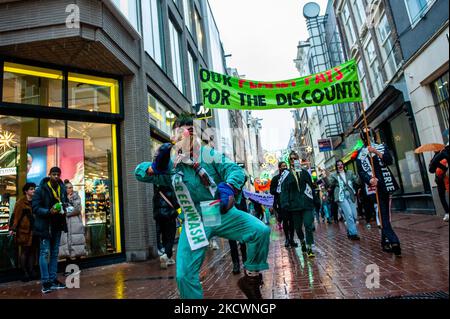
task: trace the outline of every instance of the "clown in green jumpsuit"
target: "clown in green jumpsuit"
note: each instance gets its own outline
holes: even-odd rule
[[[144,162],[138,165],[134,172],[138,181],[173,187],[172,176],[178,172],[182,174],[182,179],[188,190],[198,212],[200,212],[200,202],[213,200],[219,198],[224,202],[228,202],[221,192],[221,188],[241,190],[245,181],[245,173],[243,169],[226,157],[208,146],[198,146],[197,156],[195,160],[218,186],[218,193],[213,196],[208,188],[203,183],[195,168],[182,162],[174,166],[173,161],[168,162],[167,170],[160,174],[152,162]],[[258,272],[268,269],[267,259],[269,247],[270,228],[261,221],[251,215],[239,210],[229,203],[222,203],[228,206],[222,213],[220,225],[212,227],[204,227],[207,239],[216,236],[246,243],[248,256],[244,266],[246,271],[244,276],[239,280],[238,285],[247,297],[253,299],[261,299],[260,286],[262,282],[262,277]],[[192,250],[186,234],[186,227],[183,227],[179,240],[176,261],[176,279],[181,299],[198,299],[203,298],[203,290],[200,282],[199,273],[208,246]],[[180,125],[181,128],[188,128],[192,124],[188,121],[187,125]],[[225,195],[229,194],[225,190]]]

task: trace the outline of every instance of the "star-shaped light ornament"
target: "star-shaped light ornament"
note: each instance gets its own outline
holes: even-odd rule
[[[94,190],[94,185],[92,181],[90,180],[86,180],[85,185],[85,189],[87,193],[92,193]]]
[[[101,184],[98,184],[96,188],[98,194],[99,193],[106,193],[107,191],[107,186],[103,183],[99,183]]]
[[[4,131],[0,132],[0,149],[4,152],[14,147],[14,143],[15,145],[17,142],[15,138],[16,136],[15,134],[8,131]]]

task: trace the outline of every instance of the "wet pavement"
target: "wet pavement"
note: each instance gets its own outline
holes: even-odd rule
[[[269,259],[270,270],[264,272],[263,297],[271,299],[315,299],[368,298],[391,297],[433,292],[449,292],[449,234],[448,223],[443,222],[440,217],[432,216],[401,214],[393,214],[393,225],[402,243],[403,257],[396,257],[380,250],[380,232],[379,228],[366,229],[362,224],[358,225],[362,241],[356,242],[347,239],[344,224],[318,224],[315,231],[316,257],[312,259],[304,258],[300,249],[284,248],[284,234],[273,225],[272,229]],[[13,282],[0,284],[0,298],[66,299],[70,298],[85,299],[97,298],[104,299],[140,298],[161,299],[169,299],[178,298],[175,280],[175,267],[171,266],[166,270],[160,270],[158,260],[137,263],[125,263],[81,270],[80,289],[65,289],[45,295],[41,294],[39,280],[27,283]],[[240,299],[245,297],[237,288],[236,284],[241,275],[233,275],[228,240],[218,239],[220,250],[209,250],[201,271],[205,298],[224,299]],[[379,266],[379,287],[367,288],[366,282],[375,283],[368,276],[366,269]]]

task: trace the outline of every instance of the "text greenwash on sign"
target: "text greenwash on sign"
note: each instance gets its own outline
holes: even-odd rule
[[[214,108],[258,110],[284,108],[298,108],[314,106],[321,106],[351,102],[362,102],[360,85],[355,60],[351,60],[343,64],[327,71],[295,79],[276,82],[262,82],[231,77],[204,69],[200,69],[200,75],[203,98],[203,103],[206,108]]]

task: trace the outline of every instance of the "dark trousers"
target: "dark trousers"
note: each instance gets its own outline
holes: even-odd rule
[[[387,243],[392,244],[401,244],[397,236],[392,227],[390,219],[391,219],[391,198],[389,194],[381,192],[379,192],[380,215],[381,215],[382,230],[381,241],[382,246]]]
[[[238,242],[234,240],[229,240],[230,250],[232,260],[233,264],[240,264],[239,257],[238,246]],[[245,262],[247,258],[246,250],[246,246],[245,243],[239,243],[240,248],[242,257],[242,263],[246,263]]]
[[[20,257],[19,255],[20,266],[26,276],[33,276],[33,269],[37,259],[37,253],[39,246],[39,238],[35,236],[33,236],[31,246],[25,246],[21,245],[20,248]]]
[[[375,205],[374,207],[376,200],[374,197],[374,195],[368,195],[370,196],[364,195],[362,197],[362,206],[363,206],[366,223],[370,223],[371,219],[375,216]]]
[[[448,213],[449,211],[449,206],[447,202],[447,198],[446,193],[445,183],[443,179],[439,179],[437,178],[435,179],[437,186],[437,188],[440,200],[444,209],[445,213]]]
[[[161,229],[159,219],[155,219],[156,233],[156,239],[157,249],[160,250],[164,247],[163,246],[161,240]]]
[[[176,219],[172,218],[168,219],[160,219],[159,222],[160,231],[162,236],[162,247],[164,247],[166,256],[170,259],[172,257],[173,253],[172,251],[175,239],[176,231]]]
[[[339,211],[338,205],[335,201],[331,201],[330,207],[331,209],[331,215],[334,221],[337,222],[338,222],[339,219],[338,214],[338,209]]]
[[[291,242],[294,240],[294,230],[295,230],[293,217],[292,213],[286,211],[282,211],[280,210],[279,214],[281,214],[281,217],[283,226],[283,230],[285,235],[285,239]]]
[[[306,245],[310,245],[314,244],[314,239],[313,235],[314,229],[314,216],[313,209],[309,210],[304,210],[292,213],[294,224],[295,230],[299,239],[303,242],[305,239],[305,235],[303,231],[303,227],[304,225],[306,236]]]

